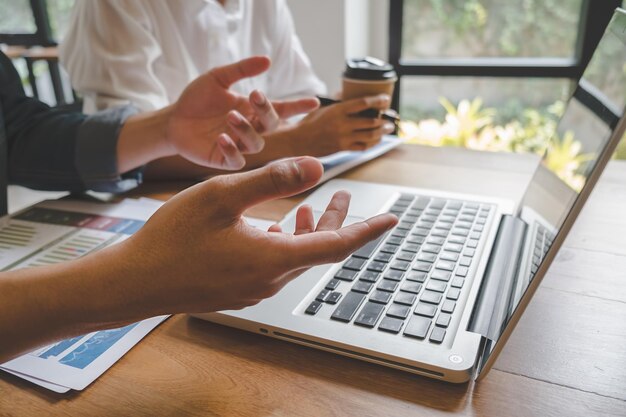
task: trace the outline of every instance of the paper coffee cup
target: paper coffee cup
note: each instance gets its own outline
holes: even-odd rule
[[[383,94],[388,94],[391,98],[397,79],[397,75],[392,65],[378,59],[369,57],[358,59],[351,59],[347,61],[346,68],[343,74],[343,79],[342,100],[346,100],[368,96]]]

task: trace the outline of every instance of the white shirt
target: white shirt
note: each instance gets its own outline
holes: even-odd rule
[[[106,108],[131,102],[144,111],[163,107],[175,101],[187,85],[200,74],[212,68],[232,63],[252,55],[268,55],[272,61],[271,69],[260,76],[242,81],[233,86],[233,90],[246,95],[257,88],[273,99],[284,99],[325,93],[325,86],[316,76],[295,32],[292,17],[284,0],[226,0],[224,6],[213,0],[77,0],[72,16],[72,24],[61,46],[59,59],[68,71],[73,87],[84,96],[84,110],[89,113]]]

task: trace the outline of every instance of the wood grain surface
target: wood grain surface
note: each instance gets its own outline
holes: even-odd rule
[[[430,379],[178,315],[161,325],[86,390],[63,395],[52,393],[7,374],[0,375],[0,416],[17,416],[429,416],[448,415],[481,416],[626,416],[626,162],[612,161],[557,258],[491,373],[483,382],[454,385]],[[406,146],[346,174],[347,178],[519,198],[537,160],[530,157],[481,153],[457,149],[441,149]],[[278,220],[303,197],[262,204],[248,214]],[[165,199],[187,184],[181,183],[146,185],[134,193]]]

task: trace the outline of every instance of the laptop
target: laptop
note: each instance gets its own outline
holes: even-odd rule
[[[335,191],[345,189],[352,193],[352,202],[348,221],[357,221],[387,210],[399,216],[399,224],[384,236],[362,247],[341,263],[315,267],[294,280],[275,296],[245,310],[193,315],[199,318],[296,343],[454,383],[483,378],[488,373],[536,290],[625,131],[626,72],[626,12],[618,8],[567,105],[556,132],[520,201],[507,201],[494,196],[467,195],[383,184],[341,180],[333,180],[319,188],[304,201],[320,214]],[[561,139],[572,135],[581,145],[580,167],[565,170],[558,162]],[[282,223],[284,230],[294,230],[295,210],[287,215]]]

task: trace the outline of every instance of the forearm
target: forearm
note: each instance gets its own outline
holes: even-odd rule
[[[106,328],[113,328],[157,314],[150,309],[135,288],[124,283],[139,278],[131,273],[131,266],[125,264],[123,243],[92,255],[73,261],[45,267],[33,268],[2,273],[0,277],[0,357],[0,363],[41,346],[62,339]]]
[[[175,155],[176,151],[167,140],[168,123],[172,110],[172,106],[168,106],[160,110],[148,112],[132,116],[128,118],[121,129],[117,144],[118,166],[119,173],[123,173],[147,164],[151,162],[168,156]]]

